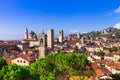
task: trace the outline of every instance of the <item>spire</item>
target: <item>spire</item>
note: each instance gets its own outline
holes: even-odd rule
[[[27,28],[26,26],[26,30],[29,30]]]
[[[28,28],[26,26],[25,31],[26,32],[28,32]]]
[[[24,34],[25,35],[25,39],[29,38],[28,37],[28,30],[26,26]]]
[[[42,34],[44,34],[44,30],[42,28]]]

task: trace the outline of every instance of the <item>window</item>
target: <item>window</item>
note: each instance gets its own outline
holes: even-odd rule
[[[16,61],[19,62],[19,60]]]
[[[25,60],[24,63],[26,63]]]
[[[40,42],[40,44],[43,44],[43,39],[41,37]]]
[[[19,61],[22,62],[22,60]]]

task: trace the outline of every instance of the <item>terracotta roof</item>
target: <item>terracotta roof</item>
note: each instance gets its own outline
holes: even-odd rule
[[[70,40],[72,41],[68,41],[67,44],[70,45],[75,45],[76,43],[80,43],[80,40]]]
[[[9,52],[16,53],[18,53],[18,51],[14,50],[9,50]]]
[[[115,52],[111,52],[106,54],[104,55],[106,56],[112,57],[118,53]]]
[[[113,74],[107,69],[103,68],[101,69],[103,73],[103,74],[107,74],[108,75]]]
[[[98,69],[94,72],[96,72],[98,78],[99,77],[103,75],[103,73],[101,69],[100,69]]]
[[[104,63],[103,64],[107,61],[97,60],[98,61],[94,63],[90,63],[92,64],[92,67],[97,76],[98,77],[102,76],[106,74],[108,75],[112,74],[110,71],[104,68],[97,67],[99,66],[96,64],[100,63]]]
[[[92,65],[93,70],[94,68],[94,72],[98,67],[96,62],[95,63],[91,63]]]
[[[38,41],[38,39],[35,40],[31,39],[23,39],[23,41]]]
[[[95,63],[102,63],[102,64],[105,64],[115,69],[115,70],[120,70],[120,64],[119,63],[115,63],[114,61],[110,61],[110,60],[96,60],[95,63],[92,63],[93,66],[95,66]],[[94,64],[94,65],[93,64]],[[94,68],[94,67],[93,67]]]
[[[12,64],[12,59],[11,58],[7,58],[6,60],[7,64]]]
[[[120,70],[120,64],[114,63],[110,65],[112,66],[111,67],[115,69],[116,70]]]
[[[17,40],[13,41],[10,41],[0,42],[0,46],[7,46],[19,44],[22,42],[20,41],[15,41]]]
[[[15,57],[18,58],[20,57],[30,62],[33,61],[35,61],[38,56],[35,57],[33,53],[29,52],[25,53],[27,54],[21,53],[20,53]]]

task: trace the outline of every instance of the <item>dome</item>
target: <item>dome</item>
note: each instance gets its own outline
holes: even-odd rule
[[[30,34],[34,35],[35,33],[36,32],[32,31],[28,34]]]
[[[33,31],[32,30],[29,34],[29,38],[33,39],[37,39],[37,36],[35,32]]]

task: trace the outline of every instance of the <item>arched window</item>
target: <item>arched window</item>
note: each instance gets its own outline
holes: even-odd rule
[[[43,44],[43,38],[40,39],[40,44]]]

